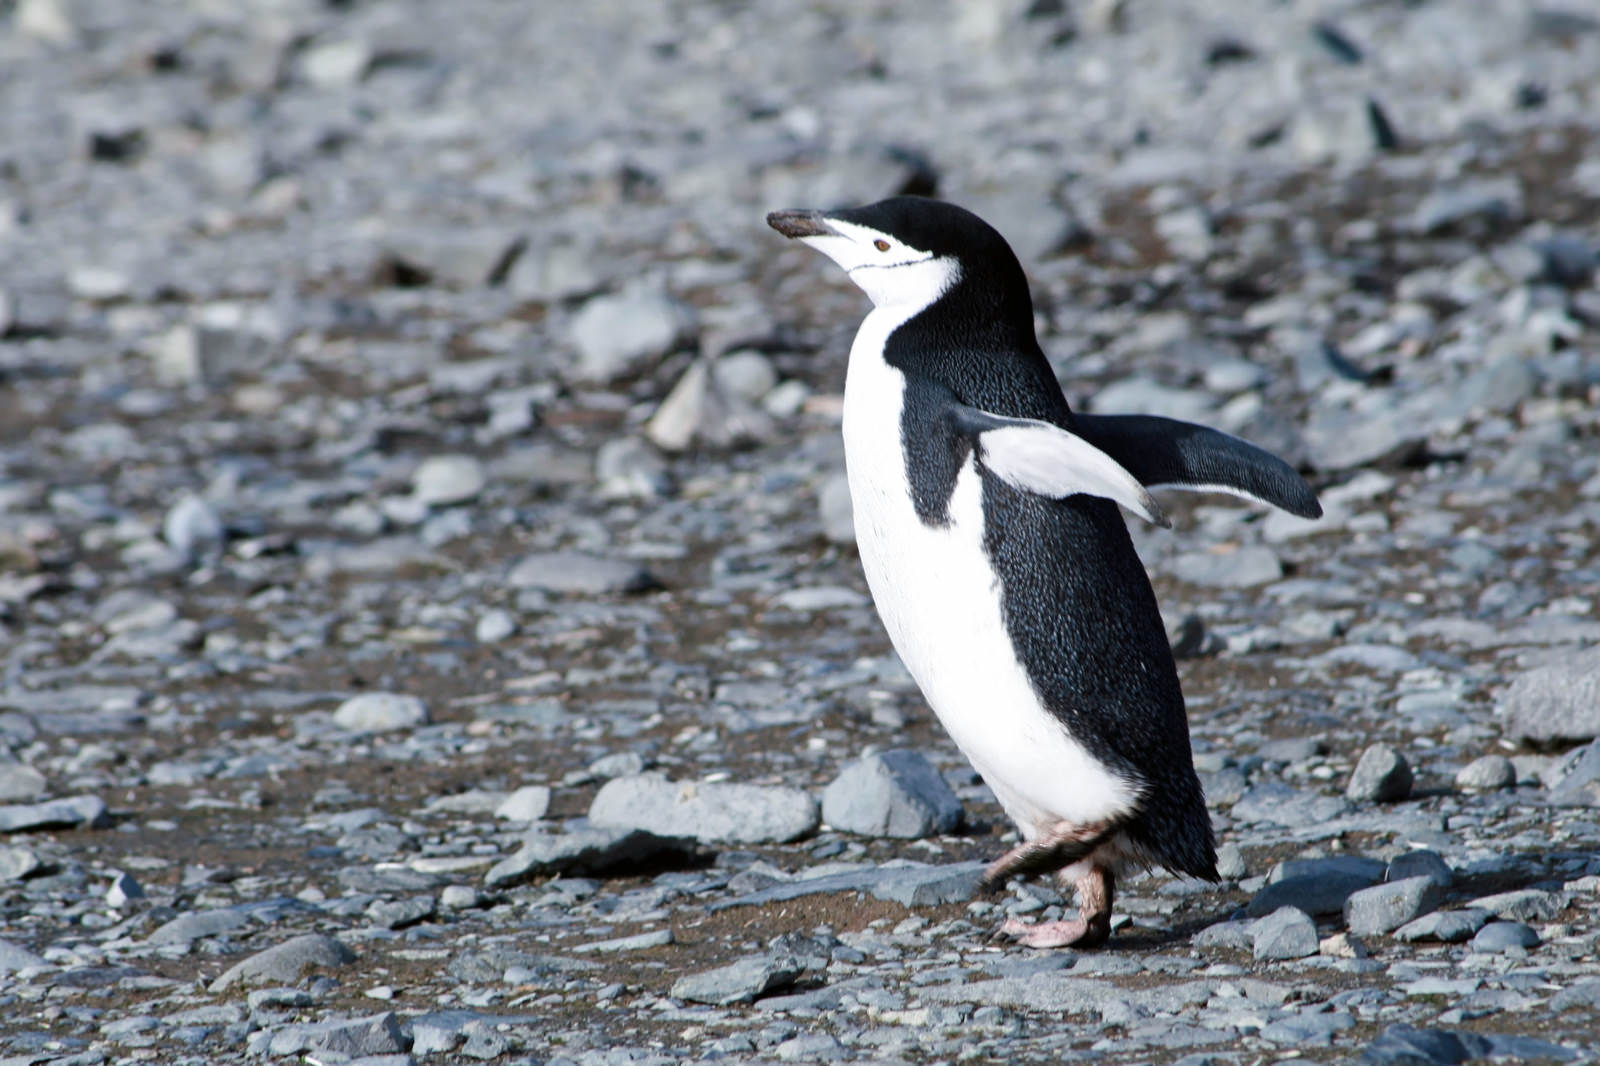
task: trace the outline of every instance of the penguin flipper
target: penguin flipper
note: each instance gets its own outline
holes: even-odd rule
[[[950,408],[951,421],[957,432],[973,441],[986,470],[1015,488],[1051,499],[1083,494],[1111,499],[1156,525],[1167,527],[1171,524],[1143,484],[1111,456],[1082,437],[1045,421],[998,416],[954,401]]]
[[[1267,451],[1229,434],[1196,424],[1156,416],[1074,414],[1072,429],[1088,442],[1110,456],[1147,487],[1164,486],[1229,493],[1274,506],[1303,518],[1316,519],[1323,511],[1312,489],[1288,463]]]

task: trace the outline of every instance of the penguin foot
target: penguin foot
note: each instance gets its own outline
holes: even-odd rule
[[[1013,938],[1021,945],[1039,949],[1070,947],[1090,948],[1100,946],[1110,937],[1109,920],[1102,923],[1076,919],[1030,924],[1014,918],[1006,921],[998,930],[1001,935]]]
[[[1048,834],[1015,847],[986,867],[979,886],[986,891],[992,891],[1014,875],[1029,877],[1058,870],[1075,863],[1089,855],[1115,832],[1117,827],[1114,823],[1102,821],[1087,824],[1059,823]]]

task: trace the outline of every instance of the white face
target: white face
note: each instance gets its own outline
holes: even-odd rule
[[[878,308],[911,305],[920,308],[931,304],[960,278],[959,264],[952,258],[935,256],[930,252],[913,248],[887,234],[864,226],[829,218],[826,223],[835,233],[798,238],[840,265]]]

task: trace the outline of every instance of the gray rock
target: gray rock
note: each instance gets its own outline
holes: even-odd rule
[[[1577,1009],[1586,1009],[1592,1011],[1600,1011],[1600,978],[1585,978],[1577,981],[1557,993],[1550,1001],[1550,1009],[1559,1012]]]
[[[1325,1047],[1331,1045],[1335,1034],[1356,1027],[1356,1018],[1346,1011],[1319,1011],[1315,1007],[1300,1011],[1289,1017],[1276,1020],[1262,1027],[1260,1034],[1261,1038],[1275,1044],[1299,1047]]]
[[[1521,216],[1523,198],[1521,184],[1515,179],[1510,177],[1472,180],[1437,190],[1419,203],[1411,223],[1417,232],[1428,234],[1471,221],[1502,223],[1514,220]]]
[[[1442,888],[1449,888],[1454,883],[1454,873],[1450,866],[1438,853],[1424,849],[1417,849],[1398,856],[1391,861],[1385,874],[1385,881],[1398,881],[1418,876],[1427,876]]]
[[[866,835],[914,839],[953,831],[963,819],[963,807],[944,779],[919,752],[901,749],[868,756],[846,767],[824,791],[821,818],[835,829]]]
[[[637,775],[650,768],[651,760],[645,753],[638,751],[614,752],[601,757],[588,764],[585,772],[592,779],[604,781],[619,777]]]
[[[1426,429],[1412,414],[1394,406],[1376,406],[1359,410],[1339,408],[1315,408],[1302,433],[1310,461],[1318,470],[1343,471],[1370,465],[1384,465],[1408,461],[1423,453],[1427,439]]]
[[[588,815],[595,826],[643,830],[664,836],[691,837],[705,843],[780,843],[794,840],[816,831],[821,819],[816,800],[801,789],[725,783],[672,782],[657,772],[613,779],[597,793]]]
[[[373,692],[359,695],[346,700],[334,711],[333,721],[339,728],[355,732],[389,732],[414,728],[431,721],[427,706],[419,697],[399,693]]]
[[[762,410],[724,388],[707,359],[697,359],[686,370],[646,425],[645,434],[652,444],[669,453],[683,452],[694,446],[718,449],[758,442],[771,434],[770,420]]]
[[[502,608],[492,608],[481,615],[475,624],[474,637],[479,643],[488,644],[498,643],[514,635],[519,629],[515,616],[509,611]]]
[[[423,282],[466,289],[498,284],[503,282],[527,243],[522,235],[497,227],[468,227],[445,229],[417,228],[388,234],[384,242],[381,270],[390,274],[400,273]]]
[[[1396,939],[1408,942],[1423,941],[1427,942],[1458,943],[1469,939],[1492,917],[1489,911],[1476,908],[1435,911],[1407,923],[1396,930],[1394,934]]]
[[[1479,954],[1497,954],[1519,949],[1525,950],[1537,947],[1541,941],[1538,932],[1530,926],[1519,922],[1495,921],[1487,924],[1474,936],[1470,944],[1470,951]]]
[[[152,931],[146,942],[152,945],[187,944],[199,939],[216,936],[246,927],[249,923],[248,917],[240,908],[226,907],[199,911],[191,911],[177,916]]]
[[[676,941],[671,928],[666,928],[622,937],[590,942],[574,946],[570,950],[575,953],[615,954],[621,952],[643,950],[670,945]]]
[[[437,902],[431,895],[399,900],[376,900],[366,909],[365,914],[375,925],[388,929],[400,929],[414,925],[434,916],[437,912]]]
[[[1256,960],[1276,960],[1301,958],[1317,954],[1319,942],[1315,921],[1307,914],[1293,907],[1285,906],[1256,921],[1251,929],[1252,947]]]
[[[1374,886],[1352,894],[1345,904],[1344,916],[1349,931],[1357,936],[1388,933],[1437,908],[1443,897],[1442,891],[1432,879],[1424,876]]]
[[[1515,766],[1508,757],[1497,754],[1489,754],[1475,759],[1460,770],[1455,777],[1456,785],[1463,790],[1477,792],[1501,790],[1516,787],[1517,777]]]
[[[877,898],[911,907],[935,906],[970,899],[978,889],[984,867],[981,862],[928,867],[912,866],[883,868],[869,892]]]
[[[641,565],[629,561],[604,558],[573,551],[532,553],[515,564],[507,578],[513,588],[534,588],[552,592],[595,595],[644,592],[659,586],[656,578]]]
[[[855,537],[852,502],[848,482],[843,473],[828,477],[822,484],[818,493],[818,507],[824,535],[832,543],[842,545],[855,545]]]
[[[412,475],[412,490],[414,498],[429,507],[443,507],[467,502],[477,497],[488,481],[482,464],[474,457],[462,455],[440,455],[428,458],[419,465]]]
[[[717,1005],[727,1005],[750,1002],[765,994],[787,988],[804,972],[801,961],[789,955],[765,955],[746,958],[724,967],[685,976],[674,982],[670,993],[674,998]]]
[[[533,785],[520,787],[508,795],[495,809],[496,817],[513,821],[532,822],[544,817],[549,808],[552,794],[550,787]]]
[[[580,357],[572,373],[577,381],[604,384],[646,369],[682,344],[695,328],[691,310],[658,289],[636,285],[620,293],[593,297],[572,318],[569,336]]]
[[[1368,886],[1383,880],[1388,865],[1381,860],[1355,855],[1338,855],[1326,857],[1287,859],[1274,864],[1267,877],[1268,884],[1272,884],[1292,879],[1337,876],[1362,878]]]
[[[595,257],[593,253],[569,241],[554,241],[547,243],[535,243],[518,256],[506,278],[506,285],[510,292],[520,299],[545,303],[552,303],[590,294],[602,287],[604,281],[595,266]]]
[[[404,1054],[411,1042],[404,1032],[397,1016],[390,1011],[375,1016],[288,1025],[273,1032],[266,1052],[273,1056],[298,1055],[309,1052],[311,1058],[341,1056],[336,1061],[351,1063],[367,1060],[372,1057]]]
[[[365,40],[354,38],[343,40],[335,40],[317,43],[306,49],[300,57],[299,72],[308,83],[319,89],[334,89],[347,87],[360,81],[367,73],[376,57],[372,46]]]
[[[1486,910],[1504,921],[1555,921],[1567,906],[1567,898],[1563,893],[1542,891],[1537,889],[1522,889],[1481,897],[1471,901],[1470,906]]]
[[[22,880],[40,871],[45,864],[33,849],[18,845],[0,845],[0,883]]]
[[[1314,916],[1334,915],[1342,913],[1345,904],[1351,895],[1374,884],[1378,878],[1349,873],[1330,872],[1288,878],[1267,885],[1252,898],[1246,909],[1246,914],[1251,917],[1262,917],[1283,908],[1293,908]]]
[[[225,535],[224,527],[219,517],[207,502],[192,494],[185,494],[169,510],[163,519],[163,537],[172,548],[186,559],[195,559],[220,549]]]
[[[1283,576],[1282,564],[1272,550],[1263,546],[1244,546],[1228,552],[1188,552],[1175,557],[1172,562],[1171,571],[1175,577],[1188,583],[1210,587],[1237,588],[1251,587],[1277,580]]]
[[[251,955],[227,970],[211,983],[209,989],[214,995],[240,983],[272,982],[293,985],[307,969],[336,969],[354,962],[357,956],[350,948],[332,937],[322,934],[305,934]]]
[[[1404,756],[1386,744],[1379,743],[1369,746],[1363,753],[1352,773],[1346,787],[1346,797],[1353,802],[1395,802],[1409,797],[1413,781],[1412,771]]]
[[[579,824],[560,832],[538,832],[529,834],[517,852],[491,867],[484,880],[490,888],[508,887],[536,876],[550,874],[591,875],[625,874],[643,865],[683,858],[693,853],[693,843],[681,837],[664,836],[638,829],[592,826]]]
[[[1549,783],[1549,797],[1552,803],[1565,806],[1600,806],[1600,741],[1595,741],[1569,753],[1558,762],[1547,776]]]
[[[1554,662],[1530,670],[1515,678],[1499,697],[1497,711],[1506,721],[1506,730],[1511,739],[1541,744],[1593,740],[1600,735],[1600,646],[1565,656]]]
[[[47,792],[47,782],[45,776],[35,768],[22,763],[0,764],[0,802],[11,803],[36,799]]]
[[[66,828],[105,828],[112,823],[104,801],[95,796],[81,795],[31,804],[0,806],[0,832]]]
[[[1205,927],[1193,937],[1193,945],[1198,948],[1221,948],[1237,950],[1254,950],[1254,930],[1256,921],[1224,921]]]
[[[1242,823],[1266,823],[1295,828],[1324,824],[1345,813],[1349,808],[1345,801],[1336,797],[1301,791],[1275,781],[1269,781],[1251,788],[1231,809],[1232,816]]]
[[[0,939],[0,973],[8,974],[27,969],[48,966],[47,961],[41,956],[9,940]]]

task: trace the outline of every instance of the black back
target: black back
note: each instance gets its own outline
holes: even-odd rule
[[[1009,636],[1041,702],[1093,756],[1144,787],[1141,811],[1127,826],[1128,836],[1155,861],[1176,871],[1216,880],[1214,838],[1192,759],[1183,696],[1155,596],[1115,503],[1081,494],[1058,501],[1023,492],[984,472],[985,549],[1001,581],[1003,615]],[[1039,419],[1071,430],[1074,417],[1034,334],[1031,300],[1022,267],[1002,237],[974,214],[942,202],[903,197],[834,215],[893,235],[910,245],[959,259],[962,277],[941,299],[902,325],[886,341],[885,360],[908,375],[902,430],[908,473],[919,515],[931,525],[948,522],[948,502],[969,443],[954,432],[940,432],[928,418],[952,392],[957,401],[1001,416]]]

